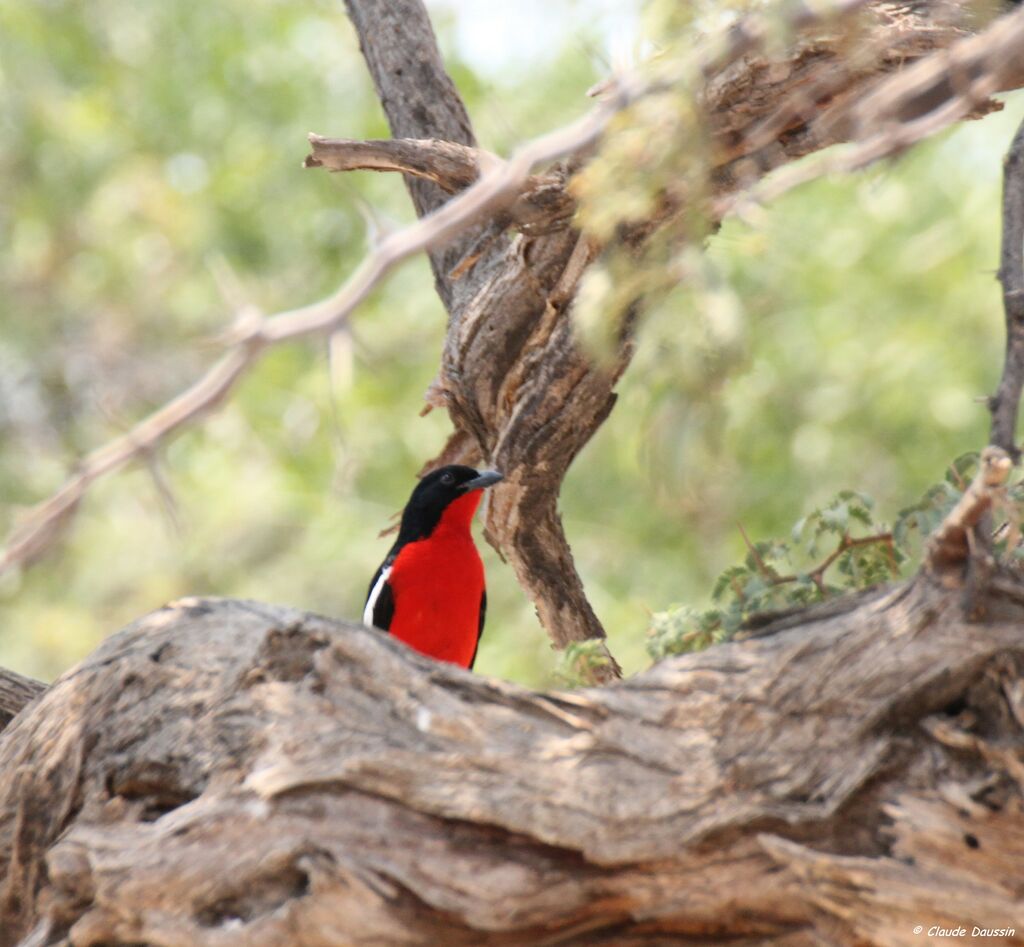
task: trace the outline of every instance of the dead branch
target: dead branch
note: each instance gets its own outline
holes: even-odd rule
[[[312,133],[309,137],[311,152],[303,165],[308,168],[322,167],[331,172],[358,170],[391,171],[434,182],[447,193],[455,193],[468,187],[478,179],[482,168],[493,167],[502,160],[489,152],[435,139],[354,140],[326,138]],[[508,222],[524,233],[539,235],[568,226],[577,206],[567,190],[566,174],[556,169],[549,173],[531,175],[523,182],[517,195],[504,212],[508,217]],[[467,268],[466,260],[461,260],[452,271],[445,274],[446,280],[457,281]]]
[[[500,162],[499,157],[480,150],[451,142],[428,139],[355,140],[326,138],[315,134],[309,135],[312,154],[305,159],[304,166],[308,168],[323,167],[330,171],[370,170],[399,172],[432,181],[449,194],[465,189],[479,177],[481,164]]]
[[[1006,350],[1000,385],[988,404],[992,415],[990,443],[1003,449],[1016,462],[1021,457],[1016,442],[1017,420],[1024,378],[1024,122],[1015,135],[1005,160],[1002,217],[1002,244],[999,277],[1002,285],[1006,330]]]
[[[280,607],[228,600],[184,600],[148,616],[107,641],[0,735],[0,944],[155,944],[195,947],[334,947],[381,943],[419,945],[763,944],[778,947],[926,943],[914,924],[1018,929],[985,943],[1021,944],[1019,865],[1024,853],[1018,705],[1024,677],[1024,590],[1019,576],[1005,575],[1007,597],[984,625],[962,620],[957,593],[920,581],[770,636],[667,660],[627,683],[570,693],[538,693],[429,661],[383,635]]]

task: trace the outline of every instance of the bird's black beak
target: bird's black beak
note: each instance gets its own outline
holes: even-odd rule
[[[495,470],[488,470],[480,473],[477,477],[462,484],[460,489],[464,492],[470,492],[474,490],[487,488],[499,482],[504,479],[503,474]]]

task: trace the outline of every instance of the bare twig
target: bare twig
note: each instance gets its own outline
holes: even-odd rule
[[[326,138],[312,133],[309,137],[312,152],[305,160],[305,168],[322,167],[332,172],[359,170],[400,173],[433,182],[447,193],[456,193],[475,183],[483,170],[499,165],[502,160],[492,153],[451,142],[427,139],[357,140]],[[510,221],[522,232],[535,235],[568,226],[577,206],[567,187],[566,176],[557,172],[529,176],[522,184],[515,198],[506,209]],[[457,281],[479,257],[479,252],[470,254],[443,276],[450,283]]]
[[[309,137],[312,154],[305,159],[304,166],[308,168],[323,167],[330,171],[372,170],[398,172],[433,181],[450,195],[471,185],[479,176],[482,165],[498,163],[501,159],[494,155],[479,149],[455,143],[430,139],[353,140],[326,138],[312,133]]]
[[[1020,458],[1020,452],[1016,445],[1017,420],[1024,378],[1024,121],[1015,136],[1005,160],[1002,217],[1002,244],[999,277],[1002,285],[1006,327],[1006,350],[1001,380],[996,393],[988,402],[993,417],[989,443],[1003,448],[1016,463]]]

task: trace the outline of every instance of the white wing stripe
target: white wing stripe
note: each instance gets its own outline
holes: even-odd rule
[[[374,627],[373,615],[377,601],[392,571],[390,566],[382,570],[381,574],[370,593],[365,606],[363,614],[363,623],[368,627]]]

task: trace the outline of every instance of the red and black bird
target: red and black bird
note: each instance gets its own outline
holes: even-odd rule
[[[416,650],[431,657],[472,669],[485,619],[486,599],[484,568],[471,533],[471,522],[484,490],[503,479],[498,471],[478,471],[467,466],[453,465],[437,469],[421,479],[404,508],[397,540],[371,581],[363,615],[364,624],[385,630]]]

